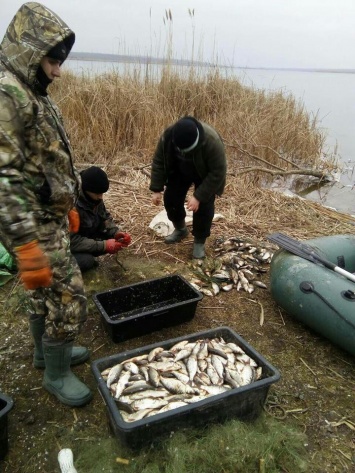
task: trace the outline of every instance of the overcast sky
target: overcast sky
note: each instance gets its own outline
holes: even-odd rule
[[[76,42],[72,51],[139,55],[166,56],[167,45],[172,37],[173,57],[191,60],[193,48],[195,59],[244,67],[355,68],[355,0],[141,0],[48,0],[43,3],[59,15],[76,33]],[[23,1],[15,0],[0,0],[0,37],[3,37],[8,24]],[[166,12],[170,9],[172,20],[166,18]]]

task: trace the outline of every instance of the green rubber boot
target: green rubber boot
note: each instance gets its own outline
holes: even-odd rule
[[[193,258],[200,259],[206,258],[205,257],[205,240],[200,240],[196,239],[194,240],[193,251]]]
[[[174,227],[175,229],[172,234],[168,235],[165,239],[165,243],[170,244],[177,243],[188,236],[188,230],[185,223],[185,220],[184,220],[177,222],[173,222]]]
[[[67,342],[57,345],[43,341],[43,349],[45,361],[45,368],[42,386],[56,397],[62,403],[69,406],[76,407],[84,405],[91,401],[92,394],[89,388],[82,382],[75,375],[70,369],[70,364],[72,353],[73,342]]]
[[[45,369],[45,362],[43,352],[42,341],[42,337],[45,331],[45,318],[42,316],[38,316],[34,315],[30,317],[30,332],[33,338],[35,347],[34,350],[33,364],[35,368]],[[79,347],[73,347],[72,352],[71,365],[77,365],[83,363],[90,358],[90,353],[87,348],[78,346]]]

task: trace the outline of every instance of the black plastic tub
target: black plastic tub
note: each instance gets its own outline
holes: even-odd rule
[[[93,300],[102,316],[104,325],[112,340],[116,343],[147,334],[161,329],[179,324],[192,319],[195,314],[197,303],[202,299],[203,295],[179,274],[165,277],[153,279],[93,295]]]
[[[204,426],[208,423],[222,422],[229,419],[252,420],[256,419],[262,411],[270,386],[280,379],[280,373],[257,352],[239,335],[227,327],[220,327],[212,330],[200,332],[136,349],[97,360],[92,363],[92,370],[107,409],[109,421],[114,433],[122,443],[131,448],[140,448],[148,445],[171,433],[187,427],[195,427]],[[168,349],[180,341],[187,340],[191,342],[203,338],[214,338],[221,337],[227,342],[233,342],[237,344],[262,367],[263,374],[260,379],[248,385],[239,388],[235,388],[228,391],[185,406],[133,422],[125,422],[118,409],[115,401],[107,387],[106,381],[100,376],[103,370],[132,357],[148,353],[154,348],[159,346]]]
[[[13,405],[13,400],[5,394],[0,393],[0,461],[4,459],[7,454],[8,450],[8,412],[12,409]]]

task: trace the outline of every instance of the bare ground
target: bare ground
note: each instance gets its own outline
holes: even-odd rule
[[[148,279],[174,273],[187,274],[191,260],[191,237],[180,244],[167,247],[161,240],[147,231],[147,225],[156,211],[149,206],[148,200],[137,192],[132,192],[124,221],[126,229],[133,234],[132,246],[119,254],[119,264],[114,256],[102,257],[99,268],[86,274],[84,279],[89,301],[89,315],[79,342],[92,350],[92,360],[153,343],[221,326],[228,326],[239,334],[281,372],[281,380],[270,388],[264,414],[276,417],[281,421],[294,423],[306,433],[311,473],[338,472],[355,472],[355,379],[354,358],[294,320],[276,305],[268,290],[258,288],[252,295],[234,290],[212,297],[204,297],[198,305],[195,316],[190,322],[117,344],[113,343],[103,327],[100,315],[91,297],[94,293]],[[0,290],[0,298],[3,309],[0,322],[1,391],[13,398],[15,404],[8,416],[9,451],[5,461],[0,463],[0,470],[6,473],[58,473],[57,453],[61,448],[70,447],[74,451],[87,442],[112,436],[107,419],[106,410],[88,363],[73,370],[94,390],[94,400],[82,409],[72,409],[62,405],[41,387],[42,372],[32,367],[32,343],[29,335],[27,319],[21,308],[19,287],[10,282]],[[265,242],[266,230],[290,232],[297,236],[300,222],[305,222],[301,211],[292,221],[281,212],[272,222],[272,228],[260,226],[262,215],[258,216],[259,226],[253,217],[242,220],[232,215],[228,199],[219,204],[231,222],[214,224],[207,247],[208,255],[213,255],[213,241],[219,237],[248,235]],[[316,214],[328,229],[328,233],[339,233],[347,229],[334,216],[322,215],[317,209]],[[318,225],[318,232],[311,226],[306,237],[320,236],[323,229]],[[261,305],[264,312],[264,323],[260,325]],[[264,273],[263,280],[268,285],[268,273]],[[281,205],[280,197],[271,197]],[[309,214],[314,210],[306,209]]]

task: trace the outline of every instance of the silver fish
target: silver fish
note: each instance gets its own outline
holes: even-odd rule
[[[216,355],[213,354],[211,357],[211,361],[212,365],[216,371],[219,377],[223,379],[224,375],[224,366],[221,360],[221,358]]]
[[[190,356],[192,352],[192,348],[185,348],[177,352],[174,359],[175,363],[176,362],[180,360],[182,360],[189,357]]]
[[[197,362],[197,358],[195,354],[192,354],[187,360],[186,365],[190,381],[194,381],[193,380],[197,371],[197,366],[198,368]]]
[[[212,384],[214,385],[218,385],[222,383],[223,381],[224,380],[220,377],[210,361],[208,361],[207,372]]]
[[[160,384],[160,376],[159,372],[153,367],[151,365],[148,369],[148,373],[149,381],[154,387],[158,387]]]
[[[122,393],[126,385],[130,378],[131,374],[131,372],[130,371],[126,371],[119,379],[117,383],[115,394],[115,398],[118,399]]]
[[[106,383],[108,388],[110,387],[112,383],[116,382],[123,369],[123,365],[120,363],[112,367],[109,372],[108,375]]]
[[[132,384],[133,385],[128,386],[124,389],[122,393],[123,395],[137,393],[135,392],[145,391],[151,389],[151,385],[150,385],[145,381],[141,381],[137,382]]]
[[[143,409],[156,409],[160,408],[164,406],[168,403],[165,399],[145,398],[143,399],[135,400],[131,405],[133,409],[137,411]]]
[[[179,371],[173,371],[172,373],[176,378],[177,379],[185,384],[189,382],[189,376]]]
[[[125,412],[122,411],[120,412],[122,417],[125,422],[134,422],[142,419],[146,417],[153,409],[149,408],[147,409],[145,409],[139,410],[131,414],[129,414]]]
[[[188,385],[183,383],[180,381],[176,379],[165,378],[161,378],[161,382],[164,387],[170,392],[174,394],[195,394],[199,392],[195,389]]]
[[[189,343],[188,340],[184,340],[182,341],[177,343],[170,348],[170,351],[174,353],[180,350],[185,347],[185,345]]]
[[[137,400],[148,398],[166,398],[169,394],[165,389],[155,390],[150,389],[142,392],[137,392],[129,396],[130,397],[132,401]]]
[[[172,361],[165,361],[163,362],[154,362],[150,363],[150,366],[154,368],[158,371],[173,371],[179,369],[179,365],[176,363]]]
[[[208,344],[204,341],[202,341],[201,345],[200,343],[200,348],[197,354],[197,360],[201,360],[206,358],[208,355]]]
[[[148,358],[148,362],[149,362],[153,361],[158,354],[164,351],[164,348],[160,347],[155,347],[157,348],[152,349],[148,355],[147,360]]]
[[[139,369],[137,365],[135,363],[131,362],[123,362],[124,369],[129,371],[133,374],[137,374],[139,373]]]
[[[165,412],[182,407],[187,405],[187,403],[183,401],[176,401],[174,402],[169,402],[168,404],[157,411],[156,414],[159,414]]]
[[[247,385],[253,382],[255,378],[255,372],[254,368],[249,365],[245,365],[243,370],[240,373],[240,375],[242,379],[242,386]]]
[[[223,385],[219,386],[213,385],[209,386],[207,385],[203,385],[205,386],[201,386],[201,389],[205,391],[211,395],[215,395],[220,394],[227,391],[231,389],[231,387],[229,386]]]

